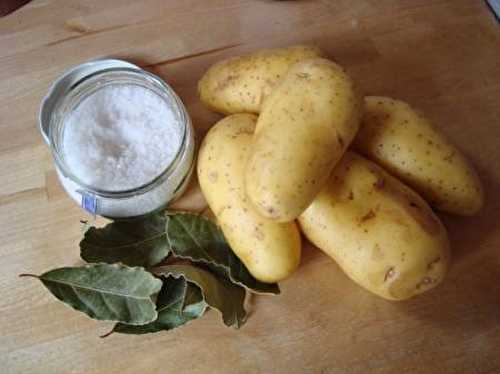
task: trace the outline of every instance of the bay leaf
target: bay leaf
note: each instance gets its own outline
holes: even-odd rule
[[[30,274],[24,274],[20,276],[32,276],[38,278],[55,297],[73,308],[86,314],[92,318],[100,320],[112,320],[134,325],[140,325],[148,323],[157,318],[157,313],[151,296],[159,292],[161,288],[162,282],[150,273],[139,267],[132,268],[121,265],[94,264],[81,267],[65,267],[52,270],[38,276]]]
[[[182,277],[187,281],[196,284],[200,289],[204,299],[208,306],[218,310],[222,315],[223,320],[226,325],[238,328],[245,323],[247,316],[244,308],[245,292],[244,288],[237,285],[224,278],[220,278],[206,270],[189,265],[167,265],[154,268],[155,274],[165,276],[172,276],[176,278]]]
[[[114,221],[102,228],[91,227],[85,232],[84,237],[80,243],[81,256],[84,261],[91,263],[116,263],[120,262],[126,265],[133,266],[140,266],[149,267],[157,264],[167,257],[169,253],[169,248],[166,236],[166,217],[162,214],[154,214],[138,219]]]
[[[188,282],[182,277],[176,278],[169,276],[164,279],[163,286],[157,298],[157,308],[158,318],[153,322],[140,326],[136,326],[120,323],[116,324],[112,331],[115,332],[129,334],[141,334],[152,333],[164,330],[171,330],[203,315],[207,307],[200,289],[195,284]]]
[[[206,264],[211,270],[223,276],[229,277],[233,282],[242,286],[254,292],[266,294],[280,294],[279,285],[260,282],[251,275],[245,266],[234,253],[229,245],[226,241],[222,232],[217,225],[208,219],[200,215],[185,213],[178,213],[168,212],[166,218],[166,229],[168,246],[174,256],[189,260]]]

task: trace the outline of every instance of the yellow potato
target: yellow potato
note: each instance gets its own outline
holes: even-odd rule
[[[293,222],[281,224],[264,218],[257,214],[245,195],[244,188],[244,165],[248,157],[256,121],[256,116],[249,114],[236,114],[219,121],[209,132],[205,138],[199,151],[197,169],[199,182],[203,193],[211,209],[214,213],[227,240],[233,250],[254,277],[263,282],[277,282],[289,276],[299,265],[301,253],[301,240],[297,225]]]
[[[278,81],[282,78],[291,65],[302,60],[321,56],[321,51],[317,47],[299,45],[286,48],[262,50],[252,54],[232,58],[221,61],[212,66],[204,75],[198,85],[199,96],[202,102],[211,109],[217,112],[228,114],[233,113],[258,113],[264,100],[269,94]]]
[[[399,300],[406,299],[435,287],[444,277],[449,266],[450,256],[447,234],[443,225],[424,200],[413,191],[372,162],[348,151],[333,171],[328,183],[307,209],[299,218],[300,227],[307,238],[334,259],[350,278],[366,289],[386,299]]]
[[[326,59],[312,59],[295,64],[266,100],[258,120],[254,143],[246,171],[246,188],[247,194],[261,215],[280,222],[292,221],[304,211],[324,185],[334,165],[340,158],[358,130],[362,104],[362,99],[355,88],[353,82],[340,66]]]
[[[399,178],[417,191],[433,206],[440,210],[461,215],[473,215],[483,206],[483,192],[480,180],[474,170],[457,148],[450,143],[422,114],[416,111],[404,102],[383,97],[366,97],[365,102],[365,109],[360,130],[354,141],[353,148],[378,163],[395,176]]]

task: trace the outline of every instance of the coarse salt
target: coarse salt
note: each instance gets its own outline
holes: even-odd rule
[[[114,84],[99,88],[84,99],[65,119],[63,138],[63,148],[64,162],[76,177],[85,184],[102,191],[123,191],[137,188],[150,182],[161,174],[174,159],[181,146],[182,133],[178,118],[165,100],[153,91],[143,86],[130,84]]]

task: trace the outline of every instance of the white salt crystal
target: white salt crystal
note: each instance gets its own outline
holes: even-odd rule
[[[122,191],[136,188],[151,181],[165,170],[174,159],[181,145],[181,127],[171,107],[155,92],[139,85],[119,84],[104,86],[87,97],[66,117],[63,136],[63,153],[65,162],[74,175],[84,183],[96,189],[108,191]]]

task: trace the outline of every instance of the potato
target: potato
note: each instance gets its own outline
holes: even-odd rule
[[[361,128],[355,139],[353,148],[379,164],[395,176],[399,178],[420,193],[431,205],[440,210],[461,215],[472,215],[479,211],[483,204],[483,190],[479,179],[475,171],[458,150],[420,113],[416,111],[404,102],[383,97],[366,97],[365,102],[365,108]]]
[[[278,81],[282,78],[291,65],[302,60],[321,56],[321,51],[317,47],[299,45],[286,48],[262,50],[252,54],[232,58],[221,61],[212,66],[204,75],[198,85],[199,96],[202,102],[211,109],[217,112],[228,114],[233,113],[258,113],[264,100],[269,94]]]
[[[372,162],[352,152],[347,152],[333,171],[327,184],[299,219],[300,227],[307,238],[334,259],[350,278],[366,289],[386,299],[399,300],[406,299],[435,287],[443,278],[449,266],[450,256],[447,234],[443,225],[424,200],[416,193]]]
[[[236,114],[219,121],[208,133],[203,142],[199,151],[197,169],[199,181],[202,191],[210,207],[214,213],[229,244],[254,277],[263,282],[277,282],[289,276],[299,265],[301,253],[301,240],[297,225],[293,222],[287,223],[278,223],[264,218],[257,214],[245,195],[244,188],[244,164],[248,157],[256,120],[256,116],[249,114]]]
[[[295,64],[266,100],[258,120],[254,143],[246,171],[246,188],[247,194],[261,215],[280,222],[292,221],[304,211],[324,185],[332,169],[354,137],[358,128],[361,114],[362,99],[355,89],[353,82],[340,66],[326,59],[312,59]]]

